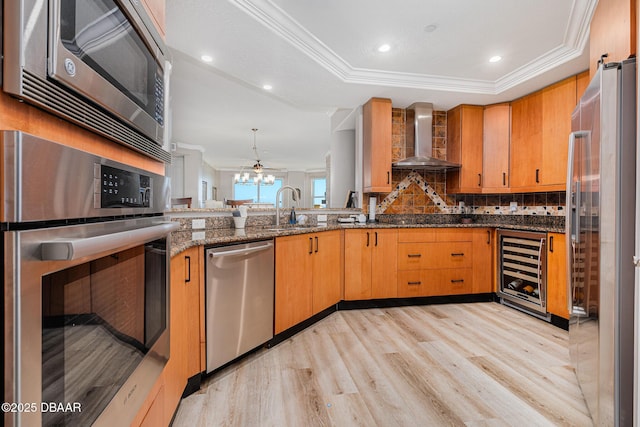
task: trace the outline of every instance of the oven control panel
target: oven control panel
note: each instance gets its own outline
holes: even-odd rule
[[[96,189],[94,202],[96,208],[110,208],[133,207],[147,208],[151,206],[152,189],[151,184],[152,180],[149,176],[135,172],[100,164],[95,164],[94,170],[95,188]]]

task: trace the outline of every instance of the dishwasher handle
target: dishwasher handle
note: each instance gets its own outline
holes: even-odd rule
[[[267,250],[273,247],[273,243],[269,242],[265,244],[260,246],[246,248],[236,249],[227,249],[214,252],[209,252],[209,256],[213,258],[219,258],[227,256],[238,255],[247,255],[253,253],[262,251]]]

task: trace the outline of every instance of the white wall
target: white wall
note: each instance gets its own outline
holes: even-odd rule
[[[331,157],[330,176],[328,185],[331,189],[329,194],[328,207],[336,208],[345,206],[345,202],[349,191],[355,190],[355,178],[354,174],[355,154],[355,130],[333,131],[330,145]]]
[[[181,144],[177,144],[177,149],[171,154],[176,158],[183,159],[176,162],[176,166],[171,168],[172,183],[176,182],[176,189],[172,188],[172,197],[192,197],[192,207],[199,207],[203,206],[201,190],[202,186],[203,168],[202,148],[188,148]],[[182,179],[182,189],[180,185]]]

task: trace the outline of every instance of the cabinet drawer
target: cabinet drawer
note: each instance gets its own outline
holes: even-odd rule
[[[398,270],[430,269],[453,268],[468,268],[472,267],[472,242],[434,242],[432,243],[402,243],[398,245]]]
[[[446,269],[416,270],[400,271],[398,274],[398,297],[438,296],[443,295],[468,294],[472,292],[472,268],[461,268],[459,269]]]
[[[424,242],[436,242],[436,229],[419,229],[413,228],[411,229],[400,229],[398,232],[398,243]]]

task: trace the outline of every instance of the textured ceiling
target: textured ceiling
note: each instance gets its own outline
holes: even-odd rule
[[[337,109],[354,109],[372,96],[392,98],[394,107],[404,107],[416,101],[432,102],[436,109],[445,110],[461,103],[486,104],[511,100],[588,68],[588,25],[597,0],[456,0],[403,0],[395,2],[374,0],[167,0],[167,43],[173,51],[172,89],[173,142],[203,147],[206,162],[217,168],[235,168],[252,164],[253,128],[258,128],[257,144],[262,160],[267,166],[292,170],[324,169],[325,156],[329,149],[331,116]],[[380,53],[376,49],[382,42],[391,45],[390,52]],[[502,62],[489,63],[488,58],[494,55],[503,56]],[[214,60],[208,64],[199,60],[204,53]],[[271,92],[262,88],[264,84],[273,85]]]

